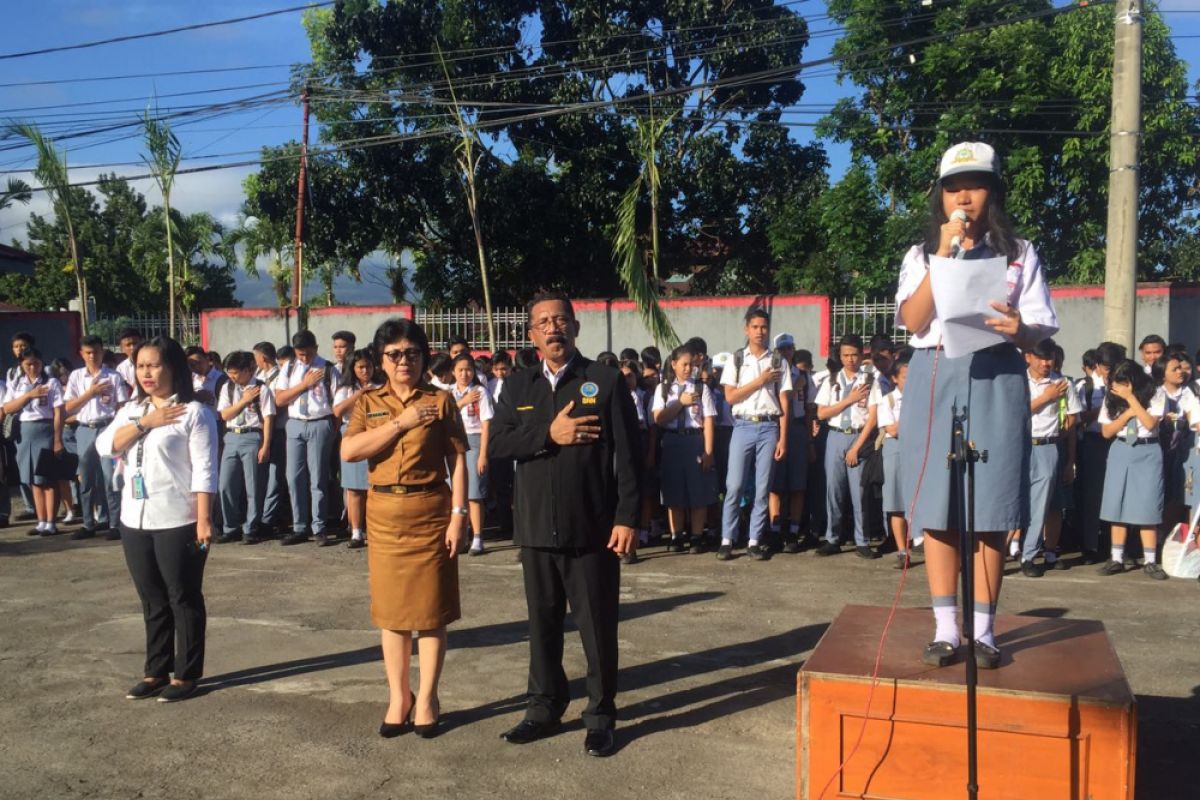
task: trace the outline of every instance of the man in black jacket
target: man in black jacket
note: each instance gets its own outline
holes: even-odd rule
[[[635,407],[618,371],[585,359],[574,347],[579,328],[570,299],[558,293],[540,295],[528,304],[530,338],[544,359],[538,367],[519,371],[505,381],[490,428],[489,461],[516,460],[514,542],[520,547],[530,624],[529,700],[524,721],[501,736],[510,743],[523,744],[554,734],[570,700],[566,674],[562,667],[564,615],[569,601],[588,661],[585,750],[592,756],[608,756],[614,751],[613,731],[616,718],[617,636],[620,557],[635,546],[635,525],[639,508],[638,428]]]

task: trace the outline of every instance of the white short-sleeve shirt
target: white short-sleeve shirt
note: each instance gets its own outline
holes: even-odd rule
[[[207,406],[197,401],[187,403],[185,413],[171,425],[153,428],[130,447],[124,456],[124,483],[121,493],[121,522],[132,529],[161,530],[181,527],[197,522],[195,493],[215,494],[218,490],[219,446],[215,413]],[[102,431],[96,442],[97,453],[102,457],[114,457],[113,442],[116,432],[147,413],[152,408],[149,400],[128,403],[121,408],[112,424]],[[146,492],[140,500],[134,497],[135,478],[140,475]]]
[[[483,423],[491,420],[494,415],[494,406],[491,396],[485,386],[472,384],[464,388],[454,385],[450,390],[456,403],[469,393],[478,389],[480,394],[479,400],[459,408],[464,430],[468,434],[481,434],[483,429]]]
[[[902,406],[903,394],[900,388],[896,387],[886,394],[882,395],[877,402],[877,424],[881,430],[898,423]],[[885,438],[895,438],[889,433],[885,432]]]
[[[76,400],[83,396],[92,386],[101,381],[107,382],[108,386],[85,403],[74,415],[80,424],[91,425],[112,420],[120,406],[130,399],[129,387],[124,378],[115,370],[106,367],[102,367],[94,376],[85,368],[76,369],[69,374],[64,400]]]
[[[1060,329],[1039,257],[1033,245],[1025,240],[1018,240],[1021,249],[1017,258],[1011,261],[1007,271],[1008,304],[1020,312],[1022,320],[1026,325],[1040,330],[1042,338],[1051,336]],[[902,260],[896,300],[895,324],[898,329],[904,328],[900,313],[901,305],[916,292],[928,271],[928,264],[923,245],[913,245]],[[925,332],[910,332],[909,344],[914,347],[934,347],[941,341],[942,327],[935,308],[934,316]],[[996,255],[986,241],[968,251],[960,251],[956,259],[989,258]]]
[[[1031,414],[1031,434],[1033,438],[1047,438],[1057,436],[1062,432],[1062,416],[1082,414],[1083,408],[1074,386],[1068,380],[1066,395],[1057,402],[1049,403],[1036,413]],[[1038,380],[1029,375],[1027,379],[1031,398],[1036,399],[1052,384],[1065,379],[1057,373],[1051,373],[1045,380]]]
[[[64,405],[63,391],[59,381],[42,375],[34,385],[23,372],[14,380],[8,382],[3,401],[4,404],[14,401],[37,386],[49,385],[49,393],[43,397],[32,399],[24,405],[18,413],[18,419],[23,422],[31,422],[43,420],[54,420],[54,409]]]
[[[792,391],[792,378],[791,371],[785,364],[781,366],[782,378],[777,385],[768,385],[760,387],[739,403],[733,404],[731,410],[734,417],[746,417],[768,415],[781,415],[780,393]],[[735,388],[749,384],[764,372],[772,368],[773,359],[778,360],[779,356],[766,349],[760,356],[754,356],[748,347],[741,350],[743,362],[739,374],[736,364],[731,363],[722,370],[721,385]]]
[[[116,371],[127,384],[127,395],[132,398],[132,393],[136,388],[136,381],[135,366],[130,358],[127,358],[116,366]]]
[[[665,397],[661,386],[654,389],[651,409],[652,415],[674,404],[678,404],[680,396],[685,393],[700,394],[700,401],[682,409],[673,419],[659,426],[665,430],[694,429],[703,429],[703,419],[718,417],[718,411],[711,391],[707,385],[690,381],[682,382],[672,382]]]
[[[1152,398],[1147,410],[1152,417],[1161,419],[1165,411],[1166,395],[1159,387]],[[1117,438],[1128,439],[1129,427],[1136,423],[1136,438],[1145,438],[1159,435],[1157,429],[1152,430],[1145,427],[1135,417],[1125,429],[1117,433]],[[1098,420],[1101,425],[1109,424],[1113,421],[1108,411],[1107,405],[1102,404]]]
[[[317,420],[332,416],[332,387],[336,387],[340,379],[340,374],[335,366],[318,356],[308,365],[298,361],[294,361],[281,371],[276,380],[276,392],[299,386],[310,369],[328,369],[331,374],[291,400],[288,406],[289,418],[307,421]]]
[[[844,370],[839,370],[836,375],[831,376],[829,380],[823,383],[817,395],[816,405],[827,407],[839,403],[856,387],[864,384],[867,379],[866,373],[860,371],[852,378],[848,377]],[[869,401],[864,401],[850,406],[837,415],[826,420],[829,427],[843,430],[848,428],[859,430],[866,425],[869,414]]]
[[[258,397],[252,401],[226,424],[232,428],[264,428],[264,418],[276,415],[276,409],[273,392],[268,385],[255,378],[244,387],[232,381],[227,382],[220,391],[217,400],[217,413],[238,403],[246,391],[256,385],[261,387]]]

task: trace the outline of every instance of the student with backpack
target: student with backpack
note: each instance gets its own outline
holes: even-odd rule
[[[219,466],[219,490],[223,531],[217,543],[228,543],[240,540],[249,546],[263,541],[261,511],[274,430],[275,403],[270,387],[256,377],[254,356],[251,352],[237,351],[226,356],[223,366],[228,379],[218,393],[216,411],[225,425],[224,444]]]

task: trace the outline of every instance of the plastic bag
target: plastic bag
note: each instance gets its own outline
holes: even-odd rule
[[[1197,526],[1200,522],[1200,505],[1198,503],[1190,525],[1182,523],[1176,524],[1164,543],[1162,553],[1163,568],[1172,578],[1186,578],[1195,579],[1200,576],[1200,544],[1196,541]]]

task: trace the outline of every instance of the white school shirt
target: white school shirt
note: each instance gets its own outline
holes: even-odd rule
[[[159,530],[182,527],[197,522],[197,511],[194,493],[218,493],[218,438],[216,416],[212,409],[197,400],[187,403],[183,416],[170,425],[153,428],[124,454],[124,481],[121,493],[121,522],[132,529]],[[100,457],[115,457],[113,443],[116,432],[153,409],[149,399],[128,403],[120,409],[115,420],[97,437],[96,448]],[[143,499],[134,498],[134,477],[141,474],[146,493]],[[138,458],[139,445],[142,452],[141,465]]]
[[[1165,410],[1166,396],[1163,390],[1159,387],[1152,398],[1147,410],[1150,415],[1161,420]],[[1157,426],[1153,430],[1145,428],[1136,418],[1130,422],[1136,422],[1136,438],[1146,438],[1158,435]],[[1108,424],[1113,421],[1107,409],[1107,405],[1102,405],[1098,419],[1101,425]],[[1123,440],[1127,439],[1128,423],[1126,428],[1117,433],[1117,437]]]
[[[220,370],[212,369],[205,375],[201,376],[193,373],[193,387],[195,392],[206,391],[215,396],[217,384],[223,374]]]
[[[781,364],[781,373],[782,377],[777,386],[770,385],[762,386],[740,402],[732,405],[731,411],[734,417],[745,417],[765,415],[782,415],[779,394],[792,391],[792,375],[786,364]],[[721,385],[737,388],[751,383],[762,373],[771,369],[772,358],[779,358],[768,349],[764,350],[761,356],[755,357],[747,346],[742,350],[743,362],[740,373],[735,363],[731,362],[724,368],[721,378]]]
[[[1103,380],[1098,377],[1093,377],[1092,389],[1089,396],[1087,392],[1086,378],[1079,379],[1075,385],[1076,392],[1081,404],[1081,408],[1087,411],[1098,410],[1103,407],[1106,388]],[[1100,426],[1097,418],[1085,426],[1084,431],[1091,433],[1100,433]]]
[[[128,386],[118,372],[107,367],[102,367],[94,377],[84,368],[76,369],[69,374],[64,400],[75,400],[79,398],[99,380],[108,380],[109,386],[84,404],[74,415],[80,424],[92,424],[113,420],[118,408],[130,399]]]
[[[698,384],[690,380],[683,383],[672,382],[665,399],[661,386],[654,390],[651,408],[651,416],[673,404],[678,404],[680,396],[684,393],[696,393],[699,385],[700,401],[682,410],[672,420],[658,426],[664,430],[703,429],[703,418],[716,418],[718,413],[712,392],[706,384]]]
[[[218,413],[238,403],[246,391],[256,385],[261,387],[256,401],[252,401],[233,418],[227,421],[228,428],[255,428],[262,429],[264,425],[264,418],[275,415],[276,407],[273,392],[269,386],[255,378],[244,387],[231,380],[221,388],[217,401],[217,409]]]
[[[502,389],[504,384],[504,380],[493,377],[487,381],[488,391],[494,403],[498,403]]]
[[[31,422],[43,420],[54,420],[54,408],[61,407],[64,403],[62,387],[58,380],[43,376],[36,385],[47,384],[50,388],[46,396],[29,400],[18,413],[18,419],[23,422]],[[3,400],[4,405],[15,400],[36,387],[23,373],[14,381],[10,377]]]
[[[481,434],[483,428],[482,423],[489,421],[494,417],[494,406],[491,397],[486,388],[472,383],[463,389],[454,384],[450,391],[456,403],[472,391],[479,389],[480,395],[479,400],[458,409],[463,423],[464,432],[468,434]]]
[[[1039,257],[1033,245],[1025,240],[1019,240],[1020,254],[1011,262],[1007,271],[1008,304],[1020,312],[1022,320],[1027,326],[1038,329],[1040,338],[1050,337],[1060,329]],[[928,271],[928,265],[923,245],[918,244],[909,249],[902,261],[896,299],[895,325],[899,329],[905,329],[900,314],[900,306],[916,292]],[[933,319],[924,333],[911,332],[908,344],[919,349],[938,345],[941,339],[942,327],[935,306]],[[985,237],[985,241],[968,251],[960,251],[956,258],[990,258],[996,254],[987,243],[990,237]]]
[[[633,401],[637,415],[639,426],[643,430],[649,427],[653,422],[652,417],[647,408],[646,391],[639,387],[634,387],[630,392],[632,401]]]
[[[335,387],[340,379],[340,373],[332,364],[317,355],[309,366],[297,361],[291,362],[286,369],[282,369],[276,380],[276,392],[300,385],[304,377],[310,369],[328,369],[331,374],[291,400],[288,406],[289,418],[294,419],[312,421],[332,416],[332,393],[329,387]]]
[[[1058,401],[1049,403],[1036,413],[1031,414],[1031,434],[1033,438],[1047,438],[1057,436],[1062,432],[1059,412],[1062,400],[1066,400],[1065,415],[1077,415],[1083,412],[1083,408],[1074,386],[1068,380],[1066,395]],[[1064,379],[1060,374],[1051,372],[1045,380],[1037,380],[1027,372],[1027,379],[1031,400],[1039,397],[1051,384]]]
[[[898,423],[901,411],[903,396],[902,390],[897,387],[881,397],[877,403],[877,424],[880,429],[885,431],[885,438],[897,438],[886,432],[885,428]]]
[[[816,405],[828,407],[839,403],[856,387],[865,383],[867,374],[860,370],[853,379],[848,379],[844,369],[839,371],[822,385],[816,399]],[[831,428],[844,429],[849,428],[860,429],[866,424],[869,414],[869,394],[867,403],[854,403],[836,416],[829,418],[826,422]],[[874,383],[871,390],[874,391]]]
[[[271,390],[272,402],[275,406],[274,429],[280,430],[286,427],[288,412],[286,407],[280,407],[275,400],[278,378],[282,370],[277,365],[266,371],[257,370],[254,377]]]
[[[127,385],[127,394],[130,398],[136,387],[136,381],[135,366],[130,358],[127,357],[124,361],[120,362],[115,369]]]
[[[1179,404],[1180,412],[1187,420],[1189,427],[1193,427],[1200,426],[1200,399],[1195,392],[1189,389],[1180,399]],[[1200,437],[1197,437],[1196,447],[1200,450]]]
[[[814,404],[817,393],[817,386],[810,374],[806,372],[802,373],[800,369],[793,366],[791,370],[792,388],[791,406],[793,419],[803,419],[807,413],[807,407]]]

